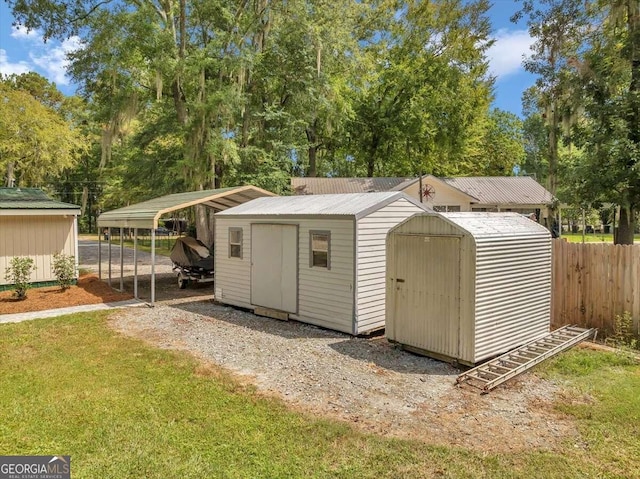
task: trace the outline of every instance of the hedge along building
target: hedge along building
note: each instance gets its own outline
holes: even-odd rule
[[[385,243],[388,230],[415,213],[427,211],[424,206],[400,192],[369,193],[261,198],[216,214],[215,285],[216,300],[223,303],[253,309],[259,314],[282,318],[289,318],[352,334],[360,334],[383,328],[385,324]]]
[[[53,255],[62,253],[76,258],[76,280],[77,278],[78,243],[77,226],[77,217],[80,213],[80,206],[54,201],[41,190],[34,188],[0,188],[0,290],[6,290],[11,288],[10,280],[5,279],[5,274],[13,257],[27,257],[32,259],[36,268],[31,275],[31,282],[37,286],[45,286],[54,284],[56,278],[53,272]]]
[[[551,279],[551,239],[549,231],[541,225],[517,213],[442,213],[416,215],[390,230],[387,244],[388,271],[387,278],[387,339],[403,344],[407,349],[441,359],[452,360],[471,365],[505,352],[547,333],[550,327]]]

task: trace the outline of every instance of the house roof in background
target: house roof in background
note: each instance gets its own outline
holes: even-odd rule
[[[0,209],[7,210],[79,210],[80,206],[57,201],[52,199],[43,191],[37,188],[10,188],[2,187],[0,190]]]
[[[196,205],[204,205],[218,210],[222,210],[236,206],[259,197],[272,196],[275,194],[252,185],[171,194],[138,203],[101,214],[98,219],[98,224],[102,227],[128,227],[154,229],[158,227],[158,220],[163,214]]]
[[[524,205],[551,204],[554,200],[554,196],[534,179],[528,176],[514,176],[512,177],[466,177],[440,178],[447,184],[477,199],[477,204],[496,205]]]
[[[331,194],[384,192],[387,191],[400,191],[411,183],[415,181],[415,178],[405,177],[382,177],[364,178],[360,177],[340,178],[334,177],[330,178],[326,177],[291,177],[291,185],[294,195],[308,195]]]
[[[379,192],[377,193],[361,193],[314,195],[260,198],[245,204],[220,212],[216,216],[341,216],[349,216],[360,218],[398,199],[404,198],[412,203],[420,206],[427,211],[431,211],[419,203],[414,199],[401,192]]]
[[[509,205],[513,206],[551,204],[554,200],[553,195],[530,176],[494,177],[460,177],[444,178],[426,175],[422,178],[425,182],[436,179],[470,197],[471,203],[486,205]],[[319,177],[307,178],[295,177],[291,179],[291,184],[294,195],[307,195],[361,193],[392,191],[401,191],[420,180],[408,177],[354,178]]]

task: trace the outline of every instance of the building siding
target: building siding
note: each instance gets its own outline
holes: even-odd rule
[[[435,193],[434,198],[424,198],[424,204],[430,208],[437,206],[456,206],[460,207],[460,211],[471,211],[471,202],[469,196],[448,185],[438,178],[430,177],[423,178],[423,185],[429,184],[434,189]],[[420,186],[419,182],[415,182],[401,191],[420,201]]]
[[[0,216],[0,285],[11,284],[5,278],[5,271],[13,257],[28,257],[33,259],[36,269],[31,275],[31,282],[43,282],[52,281],[56,279],[52,271],[53,261],[53,255],[57,253],[63,253],[77,258],[75,230],[74,226],[75,216],[27,215],[23,216]]]
[[[251,231],[250,222],[246,217],[232,220],[216,216],[215,223],[215,246],[214,250],[215,297],[217,301],[241,307],[251,308],[250,293],[250,285],[251,271],[250,266],[251,248],[250,239]],[[229,257],[229,227],[242,228],[242,258],[235,258]]]
[[[506,351],[534,339],[549,330],[550,324],[551,280],[551,242],[545,235],[527,235],[499,239],[478,239],[476,259],[477,271],[475,281],[476,285],[475,340],[475,362],[495,356],[497,352]]]
[[[249,308],[255,307],[251,302],[251,224],[298,224],[298,313],[289,315],[293,319],[345,332],[352,332],[354,295],[354,254],[353,219],[302,219],[286,218],[275,220],[237,216],[216,216],[215,283],[216,300],[228,304]],[[309,256],[309,234],[311,230],[331,231],[330,250],[330,269],[310,267]],[[243,258],[228,258],[228,235],[229,227],[241,227],[243,231]]]
[[[438,328],[448,329],[448,324],[433,323],[429,331],[418,325],[410,325],[411,334],[396,333],[395,301],[399,301],[396,285],[392,276],[387,279],[387,289],[389,296],[387,308],[387,336],[392,340],[404,340],[408,346],[420,347],[422,339],[419,334],[442,337],[442,342],[434,345],[428,352],[444,355],[468,364],[473,364],[497,355],[527,342],[547,332],[550,324],[551,264],[551,242],[549,233],[533,222],[514,226],[509,232],[509,222],[520,218],[506,220],[504,232],[471,234],[462,227],[448,222],[437,216],[424,215],[414,217],[391,231],[388,244],[389,266],[392,272],[399,255],[406,260],[418,254],[411,251],[397,249],[396,236],[403,235],[432,236],[455,235],[460,237],[460,318],[458,354],[451,354],[457,349],[450,335],[440,334]],[[411,268],[421,268],[417,261],[409,264]],[[421,318],[417,312],[410,317]],[[456,221],[470,221],[451,218]],[[426,279],[425,288],[429,287]]]
[[[357,321],[354,333],[358,334],[380,328],[385,327],[386,243],[386,237],[389,230],[415,213],[425,212],[422,208],[403,198],[401,198],[360,219],[357,224],[357,266],[356,270],[357,282],[356,315]]]

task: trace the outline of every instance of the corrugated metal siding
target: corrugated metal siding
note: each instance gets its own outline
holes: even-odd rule
[[[260,198],[216,214],[220,216],[245,215],[250,216],[283,216],[336,215],[344,215],[353,216],[396,198],[405,197],[402,192],[384,192],[378,193],[344,194],[279,197],[270,197]]]
[[[406,199],[401,198],[357,221],[357,265],[356,269],[357,283],[356,334],[362,333],[385,326],[385,303],[386,241],[386,236],[389,230],[405,219],[423,210]]]
[[[298,287],[298,314],[290,316],[301,321],[345,332],[352,333],[354,294],[354,220],[316,219],[283,219],[276,222],[258,218],[241,217],[227,218],[216,215],[216,277],[216,299],[223,303],[249,308],[253,307],[250,300],[251,254],[251,223],[266,223],[295,224],[299,226]],[[331,270],[316,267],[311,268],[309,264],[309,230],[326,230],[331,232]],[[243,227],[243,259],[228,257],[228,227]]]
[[[475,357],[473,361],[477,362],[518,346],[535,338],[548,331],[550,326],[551,274],[551,242],[549,236],[542,234],[502,238],[477,238],[476,269]]]
[[[460,243],[460,331],[458,359],[463,362],[474,363],[509,350],[547,332],[550,324],[551,270],[551,241],[548,231],[534,222],[508,214],[455,214],[415,216],[392,230],[389,236],[390,267],[400,261],[410,261],[419,254],[411,250],[392,250],[398,247],[393,240],[395,235],[406,234],[425,235],[438,235],[457,234],[462,235]],[[393,341],[400,333],[393,330],[399,318],[394,317],[395,301],[399,300],[392,277],[387,274],[387,292],[394,297],[388,299],[387,318],[387,334]],[[408,345],[418,347],[425,342],[416,334],[440,334],[433,331],[415,329],[406,339]],[[437,354],[445,350],[445,343],[434,348]],[[451,325],[442,323],[431,327],[447,328]],[[413,308],[425,308],[429,305],[417,304]],[[416,261],[412,267],[420,268],[421,264]],[[477,233],[472,235],[465,226]],[[404,256],[402,260],[395,256]]]
[[[10,284],[5,279],[4,273],[12,257],[28,257],[32,258],[37,269],[31,275],[31,282],[55,281],[55,276],[52,272],[53,254],[58,253],[77,256],[74,224],[76,216],[40,216],[31,215],[27,216],[0,216],[0,270],[0,284]]]
[[[270,192],[247,184],[248,186],[232,187],[171,194],[103,213],[98,217],[98,224],[102,226],[150,228],[157,227],[157,219],[161,214],[199,204],[221,210],[247,202],[259,197],[275,195]]]

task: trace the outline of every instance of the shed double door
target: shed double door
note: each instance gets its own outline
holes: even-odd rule
[[[297,225],[267,224],[251,224],[251,301],[252,305],[293,313],[297,312],[298,229]]]
[[[394,321],[394,336],[396,341],[431,353],[435,356],[458,357],[459,347],[460,305],[460,238],[450,236],[398,235],[395,244],[395,266],[394,277],[396,281]]]

